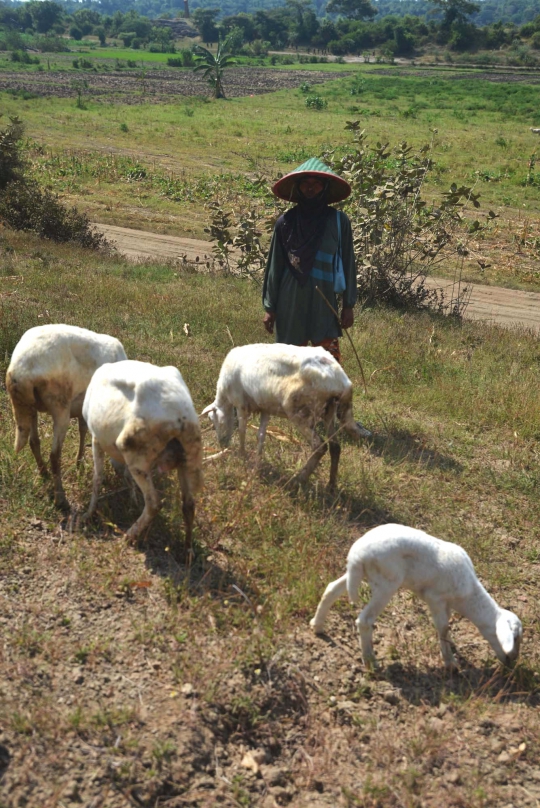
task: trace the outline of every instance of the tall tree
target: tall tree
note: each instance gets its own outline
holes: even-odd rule
[[[216,19],[220,12],[219,8],[198,8],[192,13],[191,17],[200,34],[204,42],[209,43],[215,42],[218,38],[218,30],[216,24]]]
[[[467,17],[479,11],[481,6],[469,0],[428,0],[432,5],[436,6],[442,10],[444,14],[442,25],[445,28],[449,28],[454,22],[461,23],[466,21]]]
[[[63,10],[62,6],[50,0],[32,0],[28,5],[28,10],[32,17],[35,27],[39,33],[47,33],[56,23],[60,21],[63,15]]]
[[[349,19],[356,20],[370,19],[377,14],[377,9],[372,6],[369,0],[331,0],[327,3],[326,12],[340,14]]]

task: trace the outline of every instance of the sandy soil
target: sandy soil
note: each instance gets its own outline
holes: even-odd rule
[[[536,331],[540,329],[540,293],[515,290],[478,284],[471,287],[471,298],[465,314],[465,318],[491,321],[508,327],[515,326],[526,327]],[[159,234],[108,225],[99,224],[95,226],[113,242],[121,253],[134,260],[158,257],[170,260],[180,259],[185,256],[188,261],[207,261],[212,255],[211,243],[205,241]],[[446,289],[447,297],[455,296],[456,292],[449,281],[435,278],[429,282],[435,287]]]

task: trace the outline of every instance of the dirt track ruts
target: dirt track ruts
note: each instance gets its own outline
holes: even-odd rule
[[[531,329],[536,331],[540,330],[540,293],[515,290],[499,287],[474,284],[472,288],[471,298],[465,314],[465,318],[489,321],[508,327],[519,326]],[[133,259],[162,258],[173,260],[185,255],[189,261],[194,261],[198,256],[201,261],[212,254],[212,245],[205,241],[100,224],[95,227],[103,232],[122,254]],[[447,298],[452,297],[452,283],[444,279],[431,278],[429,284],[447,290]]]

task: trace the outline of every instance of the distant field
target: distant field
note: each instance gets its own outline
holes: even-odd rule
[[[157,68],[167,55],[149,53],[156,69],[70,70],[69,75],[51,71],[51,86],[56,75],[66,97],[32,97],[33,81],[47,87],[47,72],[23,71],[8,80],[5,68],[0,75],[11,91],[0,94],[5,115],[19,114],[27,125],[30,158],[37,176],[99,221],[201,238],[209,216],[204,207],[217,192],[230,204],[242,198],[243,204],[270,205],[253,180],[258,174],[268,180],[326,149],[347,149],[348,136],[344,129],[347,120],[360,120],[372,143],[409,141],[415,147],[434,139],[434,169],[428,180],[427,193],[436,197],[453,183],[475,185],[484,210],[493,206],[501,215],[490,248],[480,244],[492,265],[481,277],[504,282],[537,284],[539,244],[540,171],[535,162],[540,140],[529,128],[540,124],[540,88],[534,76],[478,75],[461,71],[403,73],[398,69],[359,65],[303,65],[300,73],[293,66],[282,70],[231,68],[229,81],[240,75],[247,95],[217,102],[206,97],[207,88],[201,80],[191,96],[179,94],[180,82],[195,82],[191,70]],[[257,82],[279,83],[285,77],[297,88],[257,95]],[[317,78],[347,69],[351,75],[316,85],[307,68],[315,69]],[[52,56],[55,68],[68,68],[74,54]],[[321,98],[322,110],[309,109],[305,101],[309,96]],[[135,51],[111,51],[115,57],[138,56]],[[99,97],[92,94],[94,82],[103,82]],[[75,108],[78,89],[85,109]]]

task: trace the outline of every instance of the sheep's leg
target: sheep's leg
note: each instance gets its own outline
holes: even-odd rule
[[[310,621],[310,625],[315,631],[315,633],[322,633],[328,612],[336,600],[346,592],[347,586],[347,574],[329,584],[326,589],[319,603],[314,618]]]
[[[440,646],[441,652],[444,662],[446,668],[453,669],[457,667],[457,663],[451,648],[451,643],[449,635],[449,610],[446,602],[436,599],[432,599],[423,594],[427,603],[439,636]]]
[[[56,506],[63,509],[68,509],[69,505],[63,488],[61,476],[61,455],[63,443],[65,439],[70,422],[70,413],[69,409],[63,409],[52,413],[53,417],[53,438],[50,457],[50,461],[54,484],[54,498]]]
[[[99,493],[103,479],[105,455],[103,450],[96,438],[92,438],[92,450],[94,469],[92,494],[89,508],[82,518],[85,520],[89,519],[95,511],[97,505]]]
[[[177,474],[182,495],[182,508],[185,530],[185,550],[188,555],[192,552],[192,536],[194,520],[195,506],[190,484],[185,464],[181,464],[177,469]]]
[[[379,582],[375,585],[371,582],[372,598],[366,606],[361,612],[356,622],[360,640],[364,662],[368,665],[376,666],[377,662],[374,654],[372,641],[373,633],[373,629],[377,618],[384,609],[392,597],[400,586],[386,580],[385,582]]]
[[[336,414],[337,408],[337,401],[334,401],[329,404],[326,412],[324,421],[326,434],[329,442],[330,457],[331,463],[328,487],[330,491],[335,490],[336,486],[338,469],[341,451],[341,447],[335,436],[337,433]]]
[[[266,432],[270,419],[270,415],[267,413],[261,413],[260,422],[258,433],[258,440],[257,445],[258,457],[261,458],[263,453],[263,449],[265,440]]]
[[[249,415],[247,411],[243,409],[237,409],[238,424],[240,448],[241,455],[245,457],[245,445],[246,435],[248,416]]]
[[[294,476],[293,481],[302,484],[306,482],[317,467],[328,448],[326,442],[322,441],[315,431],[315,423],[309,424],[300,414],[291,418],[293,422],[302,433],[310,442],[313,450],[304,467]]]
[[[88,429],[87,425],[83,417],[79,415],[78,419],[79,429],[79,447],[77,456],[76,460],[77,464],[81,464],[84,458],[85,442]]]
[[[48,477],[48,471],[41,453],[41,447],[38,429],[38,416],[37,411],[34,411],[31,416],[29,439],[30,447],[36,461],[38,469],[42,477]]]
[[[133,478],[144,495],[145,507],[140,517],[131,527],[126,534],[127,539],[130,541],[136,540],[143,530],[147,527],[157,514],[160,508],[160,504],[159,497],[152,480],[151,471],[152,462],[140,457],[131,458],[131,460],[126,457],[126,462]]]

